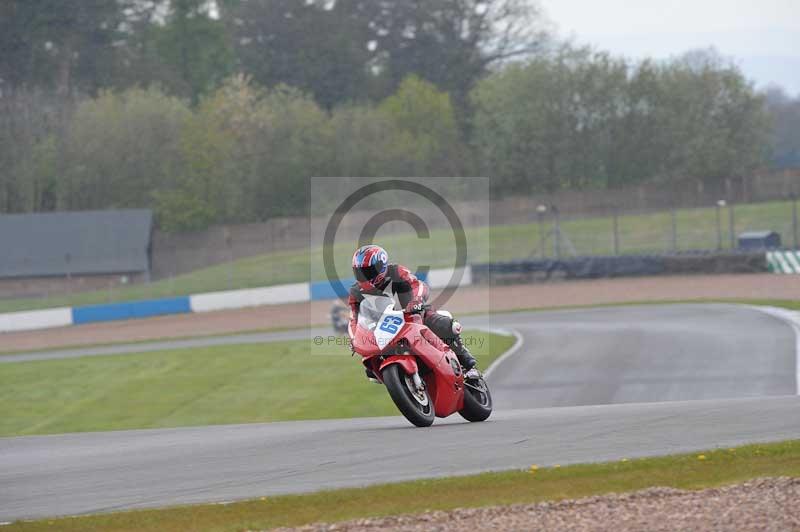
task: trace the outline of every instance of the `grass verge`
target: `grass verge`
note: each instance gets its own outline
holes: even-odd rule
[[[200,505],[70,518],[14,523],[4,530],[23,531],[60,530],[64,531],[193,530],[223,531],[232,530],[256,530],[282,526],[297,526],[320,521],[333,522],[357,518],[419,513],[427,511],[568,499],[615,492],[625,492],[656,486],[668,486],[685,489],[699,489],[744,481],[751,478],[767,476],[800,476],[800,440],[779,443],[745,446],[734,449],[721,449],[698,453],[593,464],[575,465],[407,482],[362,488],[325,491],[303,495],[269,497],[223,505]]]
[[[358,357],[350,357],[349,348],[341,347],[338,355],[312,355],[308,340],[171,350],[120,356],[99,356],[54,360],[0,364],[0,403],[4,412],[0,419],[0,436],[11,436],[58,433],[314,419],[396,415],[397,411],[384,388],[367,382]],[[468,331],[464,337],[475,341],[471,348],[483,368],[514,344],[514,337]]]

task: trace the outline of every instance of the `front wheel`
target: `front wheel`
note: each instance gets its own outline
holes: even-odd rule
[[[417,390],[412,377],[406,374],[399,364],[391,364],[382,370],[382,378],[391,398],[402,414],[413,424],[418,427],[426,427],[432,424],[435,417],[434,406],[427,389]]]
[[[483,377],[476,379],[464,380],[464,408],[458,412],[463,418],[471,422],[478,422],[486,420],[492,414],[492,400],[490,391]]]

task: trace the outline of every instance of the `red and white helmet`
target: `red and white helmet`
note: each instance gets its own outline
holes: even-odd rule
[[[384,282],[388,268],[388,254],[382,247],[375,245],[366,245],[361,247],[354,253],[352,263],[353,271],[356,279],[361,287],[368,290],[379,287]]]

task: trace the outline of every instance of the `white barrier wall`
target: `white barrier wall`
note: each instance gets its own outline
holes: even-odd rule
[[[215,292],[188,296],[190,312],[203,312],[278,304],[306,302],[311,300],[311,286],[308,282],[249,289]],[[111,319],[128,319],[132,317],[143,317],[142,313],[130,312],[119,312],[118,307],[124,303],[106,305],[115,311],[110,314],[124,316],[99,319],[90,319],[101,310],[96,306],[81,307],[74,309],[66,307],[43,310],[15,312],[0,314],[0,332],[23,331],[58,327],[95,321],[107,321]],[[428,273],[427,282],[432,288],[441,289],[451,284],[454,269],[433,269]],[[472,269],[468,266],[462,269],[462,275],[458,286],[469,286],[472,281]],[[148,302],[130,302],[129,305],[139,308]],[[183,304],[182,312],[188,311]],[[159,303],[164,300],[158,300],[150,303]],[[89,312],[92,316],[83,316]]]
[[[282,285],[260,288],[207,293],[190,296],[190,304],[192,312],[203,312],[266,305],[271,305],[296,302],[305,302],[310,300],[310,291],[308,283],[296,283],[294,284]]]
[[[25,311],[0,314],[0,332],[8,332],[32,330],[72,325],[72,309],[68,307],[31,311]]]
[[[466,266],[455,271],[453,268],[445,269],[433,269],[428,273],[427,282],[431,288],[443,288],[450,285],[452,280],[454,271],[457,273],[462,273],[462,275],[458,286],[468,286],[472,284],[471,266]],[[452,283],[456,283],[454,279]]]

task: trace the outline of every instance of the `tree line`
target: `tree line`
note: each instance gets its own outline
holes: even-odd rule
[[[759,94],[735,65],[712,51],[694,51],[668,61],[633,61],[547,37],[536,6],[522,0],[334,1],[258,0],[89,0],[75,4],[53,0],[9,0],[0,5],[0,213],[135,207],[154,207],[161,227],[167,230],[199,229],[214,223],[246,222],[306,212],[308,176],[410,176],[485,175],[492,178],[492,193],[500,196],[581,187],[614,187],[646,181],[697,178],[712,180],[752,173],[780,149],[798,154],[796,141],[779,142],[776,118],[786,120],[797,101],[781,94]]]

